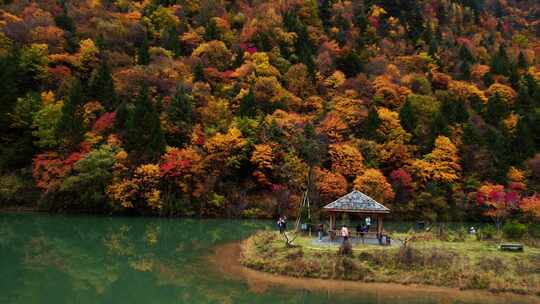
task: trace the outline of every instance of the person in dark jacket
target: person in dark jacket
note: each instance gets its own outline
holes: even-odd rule
[[[317,227],[319,242],[322,242],[324,227],[324,226],[321,222]]]

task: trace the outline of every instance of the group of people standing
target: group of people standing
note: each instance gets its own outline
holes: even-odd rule
[[[359,224],[356,228],[357,232],[363,237],[364,233],[368,232],[371,225],[371,217],[366,217],[363,224]],[[287,220],[286,216],[280,216],[277,222],[277,225],[281,234],[285,232],[287,228]],[[343,241],[347,241],[350,234],[347,226],[343,225],[340,231],[341,236],[343,237]],[[322,241],[324,232],[324,225],[321,223],[317,225],[317,229],[319,241]]]

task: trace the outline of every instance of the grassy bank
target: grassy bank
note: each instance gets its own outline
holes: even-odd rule
[[[527,246],[524,253],[499,252],[496,243],[469,239],[451,242],[438,240],[432,234],[426,233],[416,236],[404,246],[396,246],[388,247],[361,245],[354,248],[351,256],[338,255],[338,247],[319,247],[314,245],[306,238],[300,238],[295,242],[299,246],[287,248],[282,238],[278,233],[271,231],[261,231],[251,237],[242,244],[241,263],[250,268],[271,273],[299,277],[364,281],[365,282],[391,282],[405,284],[422,284],[469,289],[481,289],[496,292],[510,292],[540,296],[540,249]]]

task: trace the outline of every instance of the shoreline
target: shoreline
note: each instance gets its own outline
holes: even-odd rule
[[[496,293],[483,290],[463,290],[456,288],[418,284],[407,284],[375,282],[368,282],[327,279],[307,278],[273,274],[248,268],[240,263],[241,246],[242,242],[234,242],[214,248],[214,252],[209,258],[209,262],[215,265],[217,270],[232,279],[241,279],[247,283],[251,292],[262,293],[272,288],[281,287],[333,294],[345,293],[350,294],[371,294],[381,298],[396,299],[410,298],[418,299],[418,297],[433,298],[442,301],[481,301],[489,303],[538,303],[540,298],[533,295],[525,295],[508,292],[500,292]]]

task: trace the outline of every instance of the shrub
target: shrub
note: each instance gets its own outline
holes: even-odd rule
[[[338,252],[339,255],[352,256],[352,246],[350,242],[351,241],[346,241],[341,244],[341,245]]]
[[[396,264],[400,265],[401,267],[406,268],[418,266],[420,266],[422,263],[423,258],[421,252],[418,250],[409,246],[402,246],[398,251],[396,254]]]
[[[532,223],[534,224],[530,224],[528,228],[529,228],[529,232],[530,236],[534,237],[535,238],[540,238],[540,223]]]
[[[484,273],[474,273],[466,284],[466,287],[472,289],[487,289],[489,286],[490,278],[488,274]]]
[[[34,203],[37,198],[38,193],[33,186],[33,182],[31,178],[27,178],[26,176],[17,174],[8,174],[4,175],[0,175],[0,205],[21,205],[30,204]]]
[[[450,230],[448,239],[452,241],[453,242],[463,242],[466,240],[468,232],[467,231],[464,227],[460,227],[455,231],[451,231]]]
[[[505,262],[501,259],[497,257],[494,257],[482,256],[478,262],[478,266],[484,271],[494,271],[498,274],[502,274],[508,270],[508,268]]]
[[[490,225],[491,226],[486,226],[481,228],[477,233],[477,238],[480,240],[491,240],[495,239],[496,235],[497,235],[497,231],[495,227]]]
[[[506,238],[518,240],[521,239],[524,235],[526,233],[527,229],[526,225],[520,223],[516,221],[508,221],[503,227],[503,232]]]

